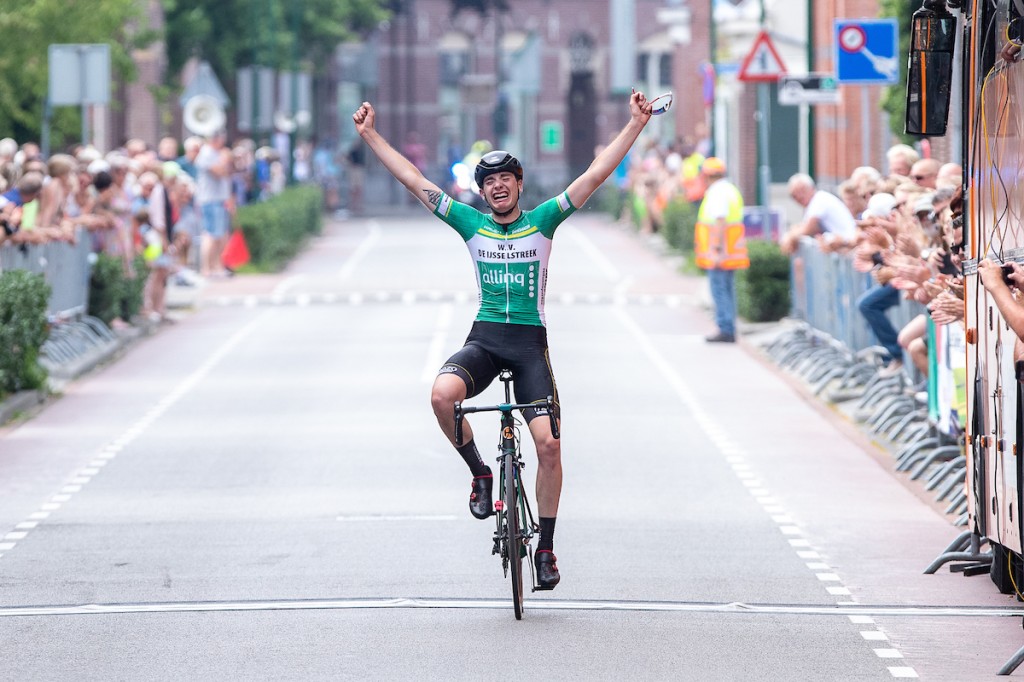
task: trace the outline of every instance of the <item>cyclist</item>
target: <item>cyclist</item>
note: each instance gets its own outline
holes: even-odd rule
[[[524,172],[520,162],[508,152],[496,150],[483,155],[474,172],[480,195],[492,212],[488,215],[451,198],[394,148],[375,130],[375,111],[367,101],[353,114],[356,130],[390,173],[436,216],[455,229],[465,240],[476,269],[480,308],[464,347],[444,362],[434,383],[431,400],[438,423],[454,447],[454,403],[481,393],[503,367],[513,370],[516,403],[543,403],[550,394],[557,404],[557,393],[548,355],[544,308],[548,262],[553,234],[558,225],[585,203],[622,160],[649,120],[653,109],[643,93],[633,92],[629,101],[630,121],[566,190],[527,212],[519,207]],[[553,549],[553,537],[562,481],[559,440],[553,438],[546,407],[540,406],[522,411],[538,452],[536,492],[541,534],[535,559],[539,587],[552,589],[560,578]],[[468,422],[464,426],[464,444],[456,448],[473,473],[470,512],[482,520],[492,515],[492,472],[479,455]]]

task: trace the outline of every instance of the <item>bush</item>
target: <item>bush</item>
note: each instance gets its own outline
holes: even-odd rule
[[[0,273],[0,395],[41,387],[46,378],[46,372],[37,362],[40,348],[47,338],[48,332],[46,314],[48,301],[51,291],[43,276],[20,270],[11,270]]]
[[[148,271],[147,265],[141,256],[136,256],[133,264],[134,276],[125,275],[123,258],[100,253],[93,267],[90,279],[88,309],[90,315],[98,318],[109,326],[116,317],[128,322],[141,310],[143,303],[143,294]]]
[[[694,241],[697,210],[693,204],[683,198],[675,198],[668,203],[663,213],[664,221],[662,228],[664,238],[671,248],[690,254],[694,248]]]
[[[286,189],[280,194],[265,201],[240,207],[235,218],[241,227],[248,247],[253,268],[258,271],[278,271],[298,253],[307,238],[320,232],[322,225],[323,192],[319,187],[312,185],[303,185]]]
[[[748,249],[750,257],[750,269],[738,273],[736,285],[738,314],[745,319],[756,322],[779,320],[788,314],[790,307],[790,262],[788,257],[783,254],[776,242],[753,240],[748,242]]]
[[[584,209],[594,208],[592,209],[606,214],[610,216],[612,220],[617,220],[621,217],[627,201],[627,192],[623,191],[616,184],[609,182],[605,182],[597,191],[597,196],[585,205]]]

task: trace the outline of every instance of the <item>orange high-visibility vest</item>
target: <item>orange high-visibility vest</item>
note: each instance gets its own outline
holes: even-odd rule
[[[743,222],[743,201],[740,192],[734,185],[723,179],[715,182],[709,187],[700,206],[695,231],[695,257],[697,266],[704,270],[716,268],[728,270],[744,269],[749,267],[749,258],[745,238],[745,228]],[[724,228],[720,227],[717,220],[710,215],[709,198],[713,201],[728,201],[728,207]]]

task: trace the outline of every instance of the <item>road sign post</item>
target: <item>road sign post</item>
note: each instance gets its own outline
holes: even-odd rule
[[[871,115],[869,95],[866,85],[891,85],[899,82],[898,35],[897,19],[836,19],[834,24],[836,77],[841,84],[861,85],[862,133],[862,147],[865,165],[870,165],[871,127]]]
[[[91,105],[106,105],[110,98],[110,45],[102,44],[50,44],[48,50],[48,91],[43,124],[43,152],[46,156],[49,151],[49,117],[53,106],[81,105],[82,109],[82,143],[87,145],[89,133],[87,107]]]
[[[758,192],[757,203],[765,208],[764,223],[768,221],[768,212],[770,178],[769,145],[770,111],[770,83],[778,81],[780,77],[786,74],[786,68],[767,31],[762,30],[754,42],[750,51],[742,62],[737,78],[741,81],[757,83],[758,110],[756,116],[758,123]]]

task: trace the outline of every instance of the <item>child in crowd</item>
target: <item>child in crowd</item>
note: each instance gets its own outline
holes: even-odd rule
[[[144,290],[143,313],[150,321],[157,322],[166,320],[166,284],[171,271],[173,261],[165,235],[162,230],[151,225],[149,211],[143,208],[135,211],[132,217],[132,233],[139,236],[142,256],[149,270]]]

